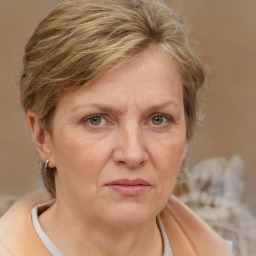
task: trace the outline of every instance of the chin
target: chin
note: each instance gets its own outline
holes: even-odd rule
[[[104,216],[108,218],[107,223],[114,225],[112,226],[123,227],[134,227],[142,225],[148,221],[152,220],[157,214],[154,209],[150,209],[144,205],[143,205],[133,202],[126,203],[122,203],[114,207],[113,207],[108,211],[106,211]]]

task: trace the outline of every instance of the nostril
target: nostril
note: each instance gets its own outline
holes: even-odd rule
[[[145,165],[147,158],[146,156],[142,155],[134,155],[126,154],[123,152],[115,152],[113,156],[114,161],[117,165],[121,166],[125,166],[126,168],[133,169],[139,168]]]
[[[136,169],[142,167],[145,163],[146,161],[143,159],[132,159],[134,160],[128,159],[130,160],[123,161],[123,164],[127,166],[130,169]]]
[[[118,161],[117,164],[123,166],[127,164],[123,161]]]

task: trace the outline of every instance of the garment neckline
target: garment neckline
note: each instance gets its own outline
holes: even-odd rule
[[[31,214],[32,223],[34,227],[37,234],[48,251],[51,255],[52,256],[65,256],[50,239],[43,230],[39,222],[38,217],[41,213],[48,209],[53,203],[47,203],[45,204],[37,205],[32,209]],[[159,215],[157,215],[156,219],[162,237],[163,245],[163,256],[172,256],[172,253],[170,244],[166,233],[163,224]]]

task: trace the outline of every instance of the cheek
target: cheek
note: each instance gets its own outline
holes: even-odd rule
[[[185,149],[186,147],[185,139],[181,138],[181,139],[174,138],[176,139],[169,139],[164,141],[156,147],[154,148],[154,152],[152,152],[155,166],[156,166],[157,174],[160,183],[167,186],[171,186],[175,185],[177,176],[179,171],[181,162],[183,161]]]
[[[93,180],[96,180],[102,168],[108,159],[110,150],[108,146],[111,143],[104,143],[92,141],[87,139],[84,139],[80,136],[71,137],[65,136],[61,136],[61,138],[66,138],[65,141],[61,140],[56,140],[56,143],[54,153],[56,161],[56,165],[59,175],[68,179],[74,180],[79,183],[86,183]]]
[[[108,159],[110,150],[107,146],[111,143],[91,143],[87,140],[81,140],[81,138],[77,141],[73,139],[67,140],[63,143],[60,143],[61,147],[56,152],[57,167],[56,188],[59,197],[69,198],[69,200],[80,203],[85,201],[88,203],[94,202],[97,198],[102,178],[102,171]]]

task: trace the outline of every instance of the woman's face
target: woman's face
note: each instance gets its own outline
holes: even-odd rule
[[[186,154],[186,132],[183,103],[182,82],[177,66],[171,58],[162,54],[155,48],[149,48],[130,61],[103,75],[92,83],[90,87],[83,88],[62,98],[58,104],[52,125],[52,132],[49,142],[52,150],[49,155],[51,167],[56,166],[57,170],[56,181],[57,203],[72,210],[73,214],[81,220],[116,226],[136,226],[153,219],[164,207],[175,185],[180,165]]]

